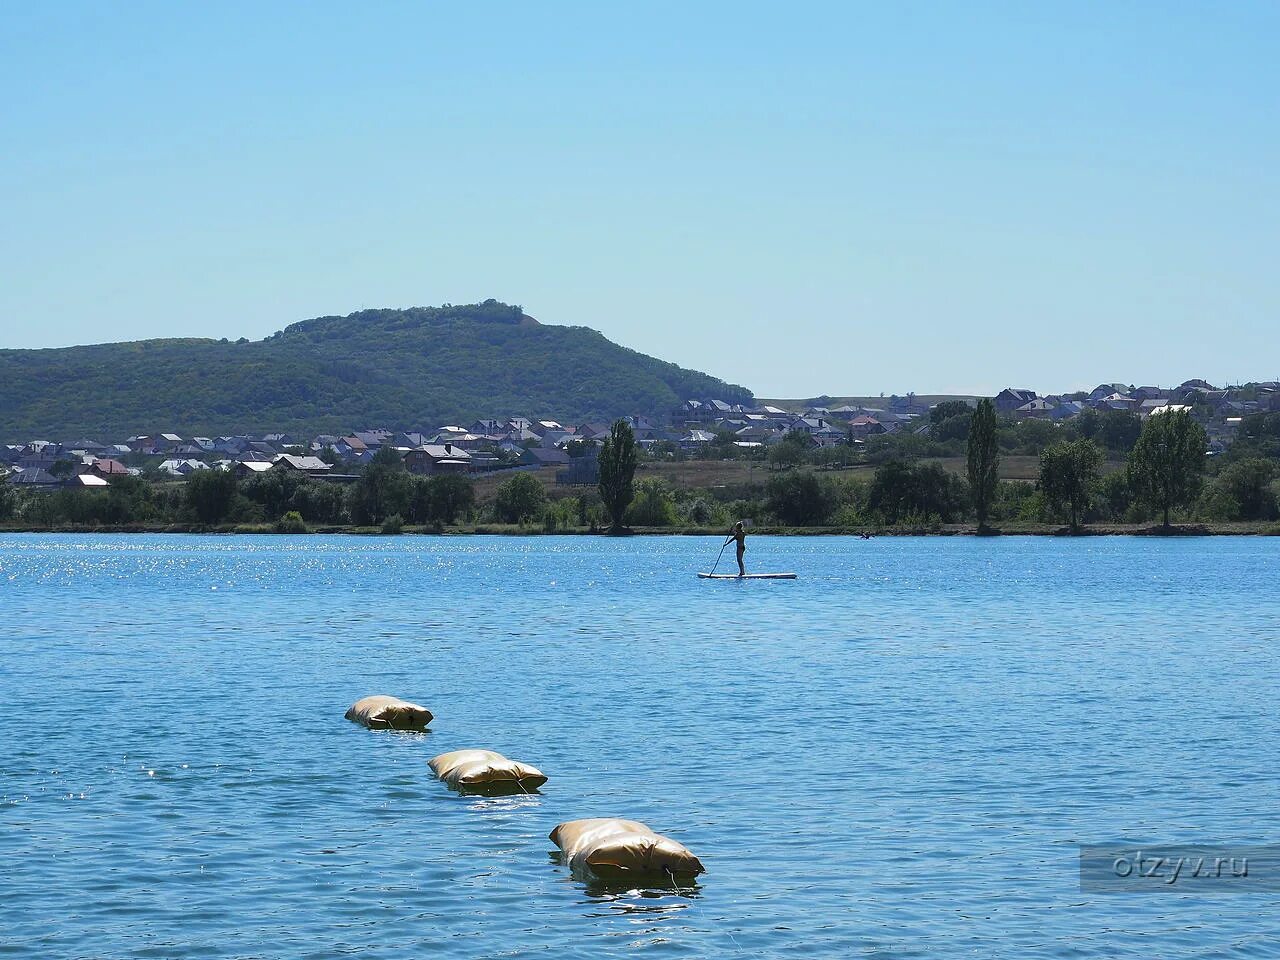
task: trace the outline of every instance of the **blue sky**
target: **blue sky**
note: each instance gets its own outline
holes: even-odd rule
[[[1009,384],[1061,390],[1116,379],[1147,383],[1280,377],[1280,3],[729,3],[7,4],[0,33],[0,178],[5,196],[0,234],[0,347],[33,347],[165,336],[262,337],[296,319],[368,308],[503,298],[548,323],[591,325],[620,343],[751,386],[760,396],[992,391]]]

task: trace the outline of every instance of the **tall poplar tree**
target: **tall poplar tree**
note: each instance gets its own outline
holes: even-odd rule
[[[599,457],[599,493],[611,520],[611,532],[617,533],[622,529],[624,515],[634,496],[633,480],[637,462],[637,447],[633,431],[625,420],[619,419],[612,425],[609,436],[604,440]]]
[[[977,516],[979,532],[986,529],[991,504],[996,495],[999,458],[996,415],[992,400],[983,398],[972,415],[968,439],[967,454],[967,471],[973,505]]]

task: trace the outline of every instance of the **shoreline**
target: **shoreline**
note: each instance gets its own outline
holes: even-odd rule
[[[859,536],[866,531],[874,537],[918,536],[999,538],[1003,536],[1089,537],[1108,536],[1179,537],[1243,536],[1280,536],[1280,523],[1255,521],[1173,524],[1167,531],[1157,524],[1101,524],[1085,526],[1074,535],[1064,525],[1013,523],[991,528],[980,534],[975,524],[946,524],[924,527],[810,527],[756,526],[750,536]],[[277,531],[272,524],[158,524],[32,526],[28,525],[0,525],[0,534],[103,534],[308,535],[389,536],[576,536],[609,537],[608,531],[576,527],[547,530],[535,525],[494,524],[470,524],[439,528],[427,526],[406,526],[397,534],[383,533],[379,527],[360,527],[345,525],[317,525],[304,531]],[[616,536],[724,536],[724,531],[717,527],[636,527]]]

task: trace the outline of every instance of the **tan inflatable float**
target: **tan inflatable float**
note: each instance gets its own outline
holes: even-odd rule
[[[453,789],[492,792],[516,792],[533,790],[546,783],[548,778],[537,768],[507,758],[497,752],[475,749],[467,749],[441,754],[428,763],[438,777]]]
[[[668,874],[689,877],[705,872],[703,865],[684,845],[653,831],[643,823],[613,818],[597,818],[571,821],[559,824],[550,834],[550,838],[561,850],[572,869],[578,873],[588,872],[602,879],[619,879],[635,875],[659,876]]]
[[[423,730],[433,720],[433,714],[424,707],[387,695],[377,695],[364,698],[358,701],[346,712],[345,717],[370,729]]]

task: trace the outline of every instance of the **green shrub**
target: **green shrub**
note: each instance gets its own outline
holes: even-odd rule
[[[308,529],[304,520],[300,513],[296,511],[287,511],[274,525],[274,530],[278,533],[296,534],[307,533]]]
[[[346,508],[354,523],[362,525],[378,524],[394,514],[402,516],[410,513],[413,483],[399,454],[392,448],[383,446],[364,469],[359,480],[348,489]]]
[[[494,512],[498,520],[508,523],[520,523],[540,515],[546,496],[542,484],[527,472],[519,472],[506,479],[499,485],[494,502]]]
[[[1198,513],[1208,519],[1229,520],[1254,520],[1271,521],[1280,516],[1280,504],[1277,499],[1274,481],[1280,470],[1273,461],[1253,458],[1240,460],[1226,465],[1205,492]]]
[[[1050,514],[1050,508],[1046,499],[1042,492],[1033,489],[1032,493],[1016,501],[1017,510],[1012,516],[1019,521],[1034,523],[1046,522]]]
[[[644,526],[671,526],[678,520],[673,497],[667,483],[659,478],[649,477],[635,483],[635,498],[626,513],[626,523]]]
[[[18,497],[15,489],[0,481],[0,521],[7,521],[13,517],[17,509],[17,503]]]
[[[469,514],[474,507],[475,499],[473,483],[466,477],[453,474],[445,474],[437,476],[413,479],[411,484],[410,517],[414,523],[442,526],[455,523],[459,517]]]
[[[790,471],[770,479],[767,487],[768,507],[771,514],[784,524],[795,526],[815,526],[824,524],[834,505],[833,487],[831,483],[809,471]]]
[[[403,518],[398,514],[391,514],[384,519],[380,528],[380,532],[385,535],[397,535],[402,533],[404,524]]]
[[[724,506],[700,496],[684,500],[677,505],[678,522],[688,525],[695,526],[728,527],[731,523],[729,513]]]
[[[202,523],[217,523],[230,517],[238,494],[237,478],[229,471],[209,469],[194,472],[185,482],[185,493],[187,505]]]
[[[839,527],[850,528],[863,526],[867,525],[867,518],[856,503],[846,503],[839,507],[831,517],[831,523]]]
[[[949,473],[937,464],[917,464],[898,460],[887,462],[878,467],[867,493],[867,512],[886,524],[904,524],[914,526],[936,521],[946,523],[961,518],[966,514],[969,500],[967,483],[961,478]]]

